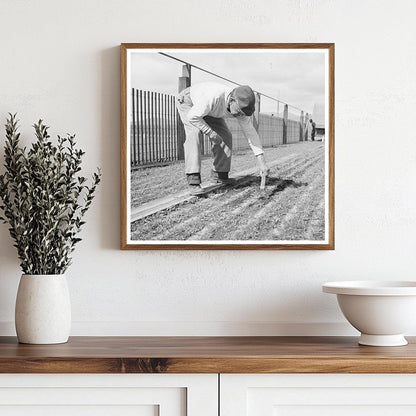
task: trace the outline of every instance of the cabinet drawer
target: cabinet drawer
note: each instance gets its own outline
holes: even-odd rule
[[[114,375],[72,374],[51,375],[43,374],[1,374],[0,379],[0,416],[94,416],[98,415],[113,416],[218,416],[218,376],[214,374],[201,375],[195,374],[190,375],[162,374],[118,374]]]
[[[348,416],[352,415],[381,416],[412,416],[416,414],[416,375],[376,374],[372,375],[352,374],[287,374],[283,375],[271,374],[262,375],[240,374],[231,375],[222,374],[220,378],[220,396],[221,416]]]

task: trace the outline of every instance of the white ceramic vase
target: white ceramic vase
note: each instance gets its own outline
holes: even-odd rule
[[[65,275],[22,275],[19,285],[17,294],[15,312],[15,324],[18,339],[20,343],[35,344],[55,344],[67,342],[69,335],[71,323],[71,308],[67,281]]]

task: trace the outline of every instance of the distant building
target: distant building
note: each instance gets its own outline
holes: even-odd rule
[[[315,103],[313,111],[312,118],[315,123],[316,132],[316,136],[324,136],[325,134],[325,104],[323,103]]]

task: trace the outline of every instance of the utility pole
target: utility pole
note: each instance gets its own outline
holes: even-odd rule
[[[177,113],[177,154],[178,160],[185,160],[184,150],[183,146],[186,138],[184,127],[178,112]],[[180,93],[185,89],[191,86],[191,65],[187,64],[182,66],[182,76],[178,80],[178,92]]]

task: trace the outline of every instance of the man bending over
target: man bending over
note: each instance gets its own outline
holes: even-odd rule
[[[218,83],[206,82],[193,85],[179,93],[177,100],[177,108],[185,129],[186,139],[184,144],[185,162],[185,171],[191,195],[200,195],[204,193],[201,187],[201,156],[199,134],[200,130],[208,136],[212,144],[213,160],[212,178],[214,182],[227,184],[231,182],[229,176],[231,165],[232,135],[224,119],[234,117],[238,121],[249,144],[256,158],[261,175],[267,175],[269,170],[265,161],[263,148],[258,134],[251,122],[250,118],[255,110],[255,96],[253,90],[248,86],[241,86],[234,88]]]

